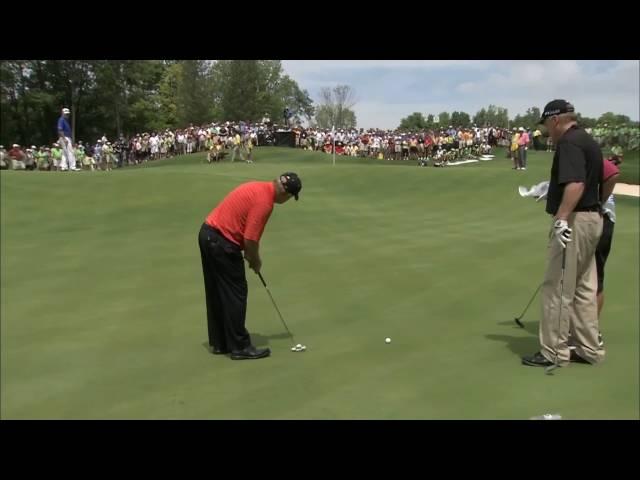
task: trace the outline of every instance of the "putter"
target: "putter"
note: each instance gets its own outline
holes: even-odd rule
[[[562,259],[561,282],[561,288],[560,305],[558,317],[558,336],[559,338],[561,318],[563,298],[564,275],[565,273],[566,251],[566,247],[563,248]],[[552,371],[559,367],[558,360],[558,346],[556,342],[555,351],[555,355],[554,364],[548,366],[544,368],[545,374],[550,375]]]
[[[291,339],[293,345],[295,345],[295,342],[294,337],[290,330],[289,330],[283,317],[280,312],[268,287],[261,273],[262,272],[258,272],[258,275],[268,294],[278,314],[280,319]]]
[[[537,288],[535,292],[526,306],[524,310],[519,317],[515,317],[514,320],[517,325],[521,328],[524,328],[524,326],[521,321],[521,320],[524,316],[528,310],[529,307],[537,295],[540,289],[543,284],[541,283]]]

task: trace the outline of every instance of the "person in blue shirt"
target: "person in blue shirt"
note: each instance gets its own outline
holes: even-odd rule
[[[80,171],[80,169],[76,167],[76,161],[73,147],[71,126],[68,121],[70,112],[68,108],[63,108],[61,117],[58,119],[57,128],[59,138],[58,142],[62,150],[62,154],[59,171],[66,171],[70,170],[75,171]]]

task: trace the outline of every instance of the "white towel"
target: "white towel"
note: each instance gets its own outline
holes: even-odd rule
[[[536,198],[536,201],[539,201],[547,196],[549,187],[549,181],[545,181],[537,184],[528,189],[527,187],[521,186],[518,187],[518,193],[523,197],[532,197]]]

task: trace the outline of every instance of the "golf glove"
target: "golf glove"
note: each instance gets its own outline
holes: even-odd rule
[[[567,243],[571,242],[571,235],[572,231],[568,224],[566,220],[556,220],[554,224],[554,235],[559,242],[563,248],[566,248]]]

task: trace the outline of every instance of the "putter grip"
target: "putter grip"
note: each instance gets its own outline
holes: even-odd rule
[[[261,273],[262,272],[258,272],[258,275],[262,283],[265,288],[267,287],[266,283]]]

